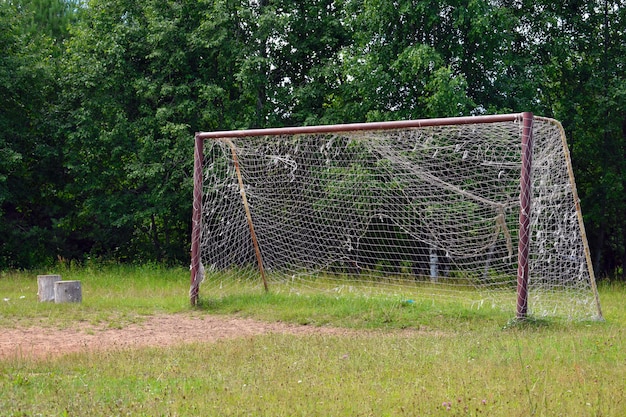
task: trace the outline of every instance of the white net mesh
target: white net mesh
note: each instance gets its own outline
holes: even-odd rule
[[[474,306],[491,305],[515,311],[518,253],[521,156],[521,123],[507,122],[384,130],[213,139],[204,141],[202,224],[200,254],[204,272],[203,291],[213,298],[230,292],[260,291],[265,279],[271,291],[332,291],[336,293],[379,294],[411,298],[432,297],[466,300]],[[529,314],[584,318],[600,316],[592,275],[589,269],[568,156],[559,123],[535,117],[533,162],[529,298]],[[254,235],[258,242],[258,255],[255,251]]]

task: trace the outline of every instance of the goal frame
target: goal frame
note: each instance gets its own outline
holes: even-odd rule
[[[528,309],[529,260],[532,195],[532,177],[533,121],[538,117],[529,112],[507,114],[411,120],[291,127],[205,132],[197,132],[195,136],[193,205],[192,209],[190,302],[192,306],[197,306],[199,299],[199,288],[203,273],[200,258],[200,245],[202,224],[203,174],[203,149],[205,140],[223,140],[231,147],[243,203],[245,207],[247,220],[260,274],[266,291],[269,289],[265,278],[262,259],[255,233],[238,164],[234,145],[231,140],[244,137],[334,133],[356,131],[367,131],[420,128],[450,125],[485,124],[504,122],[518,122],[522,125],[521,142],[521,164],[517,286],[517,305],[516,318],[521,320],[527,318]],[[599,316],[602,317],[597,291],[591,258],[567,145],[562,134],[567,168],[583,244],[586,262],[590,277],[590,284],[595,296]]]

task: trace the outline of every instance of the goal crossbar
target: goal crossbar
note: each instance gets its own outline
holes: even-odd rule
[[[455,125],[489,123],[521,121],[526,117],[533,119],[532,113],[516,113],[509,114],[477,116],[423,119],[377,122],[308,126],[240,130],[205,132],[200,132],[196,133],[196,138],[201,139],[212,139],[235,138],[258,136],[268,136],[333,133],[355,131],[366,131],[399,129],[418,128],[449,125]]]

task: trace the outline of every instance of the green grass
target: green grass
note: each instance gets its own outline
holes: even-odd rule
[[[189,310],[188,291],[189,272],[183,269],[169,269],[151,265],[136,267],[106,265],[81,268],[60,268],[54,271],[18,272],[0,272],[0,327],[40,325],[68,326],[80,321],[96,324],[104,322],[117,327],[127,322],[139,320],[142,316],[160,313],[175,313]],[[63,280],[81,280],[83,302],[79,304],[37,303],[37,275],[47,273],[61,274]]]
[[[255,294],[236,294],[217,299],[201,300],[200,308],[209,313],[224,314],[236,314],[240,316],[257,318],[268,321],[280,321],[317,326],[334,326],[358,329],[381,329],[426,328],[450,331],[484,326],[487,322],[496,327],[505,324],[511,315],[499,309],[484,308],[477,310],[458,302],[451,301],[439,302],[429,299],[419,301],[377,297],[369,298],[352,295],[336,297],[323,294],[305,295],[292,295],[259,292]]]
[[[568,322],[546,319],[518,323],[510,322],[510,315],[497,310],[467,308],[462,303],[427,300],[413,303],[379,298],[333,297],[322,295],[290,296],[283,294],[235,294],[219,299],[204,298],[199,309],[188,307],[188,270],[154,268],[110,267],[61,271],[64,279],[80,279],[83,283],[83,304],[59,305],[36,302],[36,274],[10,273],[0,274],[0,326],[69,326],[78,321],[109,323],[121,327],[155,313],[238,315],[265,320],[372,330],[345,335],[267,335],[165,348],[158,347],[65,355],[51,359],[0,359],[0,416],[44,415],[49,416],[79,415],[282,416],[314,415],[387,416],[626,416],[626,287],[622,285],[599,286],[606,322]],[[401,328],[416,328],[420,332],[403,332]]]

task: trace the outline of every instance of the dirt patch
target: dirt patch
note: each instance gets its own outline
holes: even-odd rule
[[[151,316],[139,323],[130,324],[120,329],[94,326],[85,324],[69,329],[59,329],[44,327],[37,327],[0,329],[0,358],[18,357],[39,358],[54,357],[74,352],[123,349],[152,346],[170,346],[196,342],[214,342],[221,339],[253,336],[272,333],[281,333],[301,335],[309,334],[350,335],[364,332],[345,329],[264,322],[251,319],[217,316],[192,316],[176,314]]]

